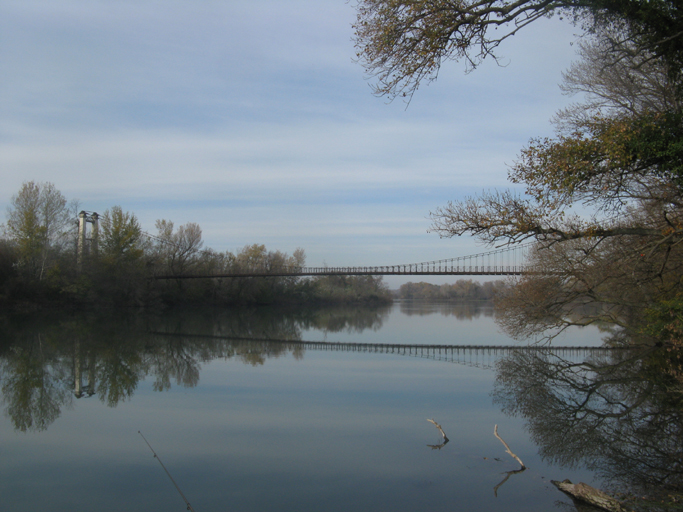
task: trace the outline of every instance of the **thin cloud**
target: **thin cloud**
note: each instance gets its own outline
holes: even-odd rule
[[[0,5],[0,73],[0,173],[6,193],[0,200],[2,211],[24,180],[49,181],[88,210],[102,210],[118,204],[135,212],[149,231],[157,218],[201,224],[206,246],[224,250],[256,242],[288,251],[300,246],[308,250],[310,264],[427,260],[475,247],[471,240],[445,241],[427,233],[429,212],[448,201],[488,188],[506,186],[507,165],[531,136],[552,134],[547,119],[567,102],[555,85],[572,58],[573,28],[556,20],[544,20],[517,35],[502,47],[511,62],[504,68],[490,62],[466,77],[460,65],[446,62],[438,81],[422,87],[407,110],[401,100],[390,104],[372,96],[361,67],[353,62],[352,23],[355,17],[351,4],[335,1],[186,2],[182,1],[72,1],[48,2],[8,0]]]

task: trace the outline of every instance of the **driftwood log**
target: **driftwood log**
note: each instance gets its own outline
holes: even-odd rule
[[[631,510],[623,506],[619,501],[603,492],[584,483],[573,484],[567,479],[561,482],[557,481],[551,481],[558,489],[571,497],[579,511],[588,509],[581,504],[587,504],[597,508],[611,512],[631,512]]]

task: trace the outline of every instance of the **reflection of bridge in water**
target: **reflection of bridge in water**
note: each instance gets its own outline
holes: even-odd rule
[[[291,350],[299,349],[319,351],[368,353],[403,356],[430,359],[486,369],[493,369],[497,359],[516,353],[524,352],[554,356],[577,362],[584,362],[589,356],[608,355],[623,348],[579,346],[505,345],[451,345],[367,343],[319,341],[307,341],[288,339],[280,339],[191,334],[154,332],[150,334],[218,339],[248,344],[248,347],[242,346],[243,353],[268,353],[268,348],[274,344],[284,345]]]
[[[513,353],[528,352],[539,354],[550,354],[567,359],[584,361],[587,357],[599,354],[608,354],[615,349],[605,347],[533,346],[470,345],[414,345],[371,343],[355,343],[303,341],[299,345],[310,350],[336,351],[347,352],[360,352],[397,355],[430,359],[489,369],[495,368],[495,360]]]

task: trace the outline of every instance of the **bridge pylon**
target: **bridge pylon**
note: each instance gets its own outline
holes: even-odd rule
[[[78,218],[78,235],[77,260],[78,270],[82,269],[84,258],[90,255],[96,255],[98,251],[99,227],[99,215],[95,212],[80,211]],[[90,231],[90,237],[87,236],[87,225],[92,224]]]

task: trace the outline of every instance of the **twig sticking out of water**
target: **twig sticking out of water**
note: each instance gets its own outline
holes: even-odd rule
[[[439,429],[439,431],[443,437],[443,443],[437,445],[433,445],[429,444],[426,446],[428,446],[433,450],[436,448],[440,450],[440,449],[444,447],[449,440],[448,437],[439,424],[435,421],[428,418],[427,419],[428,423],[433,423],[435,427]]]
[[[444,444],[449,441],[449,440],[447,436],[443,430],[441,426],[432,419],[427,419],[427,421],[428,421],[435,425],[442,435],[444,440]]]
[[[519,457],[513,453],[508,445],[498,434],[498,430],[497,423],[494,428],[494,433],[495,437],[499,439],[502,442],[506,449],[506,452],[512,457],[521,465],[521,469],[526,469],[526,467]]]
[[[152,452],[155,459],[156,458],[166,473],[169,478],[176,488],[186,505],[188,511],[195,512],[190,503],[184,495],[178,485],[172,477],[166,468],[161,460],[151,446],[142,433],[139,430],[138,432],[141,436]]]

